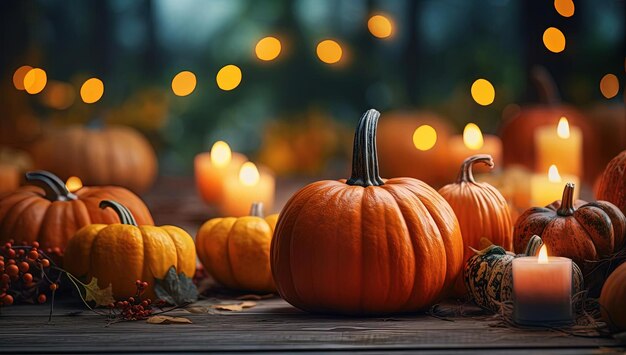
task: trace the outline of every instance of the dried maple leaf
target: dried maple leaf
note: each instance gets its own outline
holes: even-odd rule
[[[187,318],[181,317],[174,317],[163,315],[157,315],[148,318],[146,323],[153,324],[192,324],[192,321]]]
[[[96,277],[92,277],[91,281],[87,284],[84,284],[85,294],[85,301],[94,301],[97,306],[105,306],[115,302],[113,297],[112,286],[110,283],[106,288],[102,289],[98,286],[98,280]]]

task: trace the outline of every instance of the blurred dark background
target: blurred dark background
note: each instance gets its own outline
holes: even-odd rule
[[[474,1],[456,0],[292,0],[259,1],[247,0],[127,0],[93,1],[30,0],[0,2],[1,67],[0,144],[28,150],[28,146],[51,127],[73,124],[121,124],[134,127],[147,136],[158,154],[160,174],[192,174],[194,154],[208,150],[217,139],[228,141],[234,149],[272,166],[268,151],[286,149],[299,139],[325,146],[311,167],[284,168],[284,174],[321,174],[344,162],[350,151],[351,127],[365,109],[372,107],[382,111],[420,108],[438,113],[459,133],[467,122],[476,122],[487,133],[497,134],[505,108],[538,100],[529,78],[530,69],[536,65],[545,66],[555,79],[563,99],[581,109],[600,104],[623,103],[626,6],[623,0],[575,0],[575,15],[565,18],[557,12],[553,1],[497,0]],[[41,93],[32,96],[15,88],[12,79],[16,69],[24,65],[45,69],[49,83]],[[214,79],[219,69],[231,63],[242,69],[242,84],[230,91],[219,90]],[[496,89],[495,101],[489,106],[476,105],[470,94],[471,84],[478,78],[487,78]],[[91,106],[81,101],[78,89],[89,76],[102,79],[106,88],[102,99]],[[171,90],[172,77],[184,69],[194,72],[198,80],[195,90],[190,96],[176,97]],[[279,38],[283,47],[277,59],[265,62],[255,57],[255,44],[266,35]],[[324,64],[316,55],[316,43],[328,38],[336,40],[344,51],[338,64]],[[368,17],[381,12],[393,22],[393,34],[390,38],[378,39],[367,30]],[[567,47],[562,53],[552,53],[542,44],[542,33],[550,26],[558,27],[566,35]],[[46,95],[52,83],[70,83],[75,97],[60,104]],[[609,100],[601,94],[599,82],[606,73],[614,73],[620,81],[619,93]],[[326,132],[316,136],[310,132]]]

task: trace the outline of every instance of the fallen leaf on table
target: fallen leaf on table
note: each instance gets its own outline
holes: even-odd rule
[[[153,324],[192,324],[192,321],[187,318],[181,317],[174,317],[162,315],[157,315],[148,318],[146,323]]]
[[[248,294],[240,296],[235,299],[239,300],[260,300],[272,298],[275,295],[272,293],[263,295],[252,294]]]
[[[111,303],[115,302],[112,291],[112,286],[110,283],[106,288],[102,289],[98,286],[98,279],[94,276],[88,284],[84,285],[85,291],[85,301],[94,301],[97,306],[105,306]]]
[[[243,309],[255,307],[256,306],[256,302],[249,301],[245,301],[237,304],[221,304],[212,306],[217,310],[230,311],[242,311]]]
[[[189,307],[183,309],[188,312],[191,313],[201,314],[210,312],[208,307],[194,306],[195,307]]]
[[[196,301],[198,296],[198,291],[191,278],[182,273],[177,274],[174,266],[172,265],[163,279],[155,279],[154,291],[157,297],[158,298],[170,304],[176,305],[180,305]]]

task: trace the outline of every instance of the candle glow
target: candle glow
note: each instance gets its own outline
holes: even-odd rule
[[[214,143],[211,149],[210,156],[212,164],[218,167],[223,167],[229,164],[232,158],[232,152],[229,146],[226,142],[222,141],[218,141]]]
[[[541,264],[547,264],[549,261],[546,244],[545,246],[545,243],[540,249],[539,253],[538,254],[538,263]]]
[[[464,129],[463,136],[463,140],[466,147],[472,150],[477,150],[483,148],[484,141],[482,133],[480,129],[476,124],[472,123],[468,123]]]
[[[558,171],[558,168],[554,164],[550,166],[548,173],[548,178],[549,182],[555,183],[559,183],[563,180],[562,179]]]
[[[242,184],[246,186],[253,186],[259,183],[260,176],[259,171],[254,163],[250,162],[245,162],[242,166],[239,173],[239,179]]]
[[[568,121],[566,117],[561,117],[557,126],[557,133],[558,137],[564,139],[568,139],[570,136],[570,130]]]

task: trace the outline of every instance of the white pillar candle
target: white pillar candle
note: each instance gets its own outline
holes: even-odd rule
[[[572,305],[572,260],[564,257],[548,257],[545,244],[537,257],[520,257],[513,260],[512,270],[513,274],[514,320],[517,324],[538,325],[567,324],[573,322]]]

